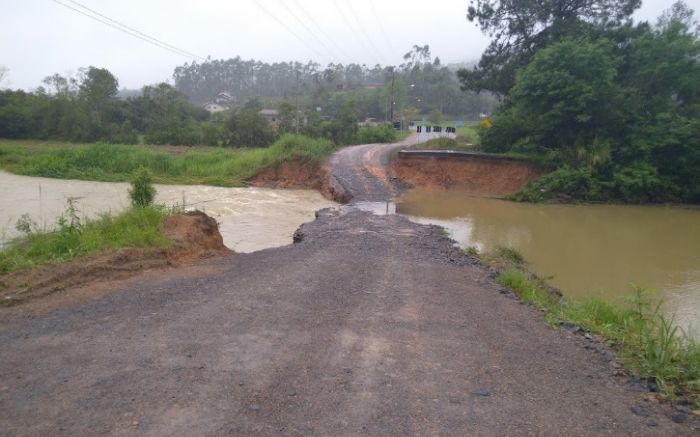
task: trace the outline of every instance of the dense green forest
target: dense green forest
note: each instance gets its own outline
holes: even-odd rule
[[[491,127],[481,129],[481,145],[486,151],[515,153],[533,156],[557,169],[534,183],[516,197],[523,200],[572,199],[601,201],[656,202],[671,201],[700,202],[700,48],[699,29],[692,10],[678,1],[654,23],[633,23],[630,16],[641,3],[637,0],[584,0],[516,3],[494,0],[474,0],[469,7],[468,18],[495,37],[476,68],[459,72],[463,88],[474,90],[488,90],[503,96],[503,102],[491,120]]]
[[[144,87],[137,93],[125,93],[129,96],[121,99],[117,78],[108,70],[90,66],[71,78],[55,74],[44,79],[43,85],[31,92],[20,90],[0,90],[0,138],[25,139],[46,139],[79,142],[99,141],[128,144],[145,144],[201,145],[235,147],[266,147],[286,133],[300,133],[311,137],[329,139],[337,145],[394,141],[398,134],[388,126],[358,128],[357,122],[368,118],[413,121],[426,112],[454,114],[460,117],[477,117],[479,113],[493,109],[496,101],[491,93],[462,92],[455,72],[431,57],[429,46],[416,46],[404,56],[405,62],[396,68],[331,65],[322,70],[318,64],[281,63],[269,64],[238,59],[188,64],[175,68],[174,86],[164,83]],[[222,93],[226,93],[226,101],[219,101],[226,110],[212,115],[202,108],[202,104],[216,99]],[[279,114],[273,127],[259,112],[263,107],[277,109]],[[390,111],[392,96],[394,110]]]
[[[360,118],[370,117],[383,120],[388,119],[392,89],[395,108],[395,118],[399,119],[399,113],[408,108],[415,108],[418,113],[426,114],[434,110],[457,117],[477,118],[481,112],[490,112],[497,102],[491,93],[462,92],[455,70],[441,64],[439,57],[433,58],[429,46],[416,46],[404,55],[404,62],[396,67],[376,65],[372,67],[355,64],[330,64],[324,68],[319,64],[312,62],[305,64],[296,62],[268,63],[237,58],[225,60],[211,60],[201,63],[185,64],[176,68],[173,76],[175,87],[193,102],[202,103],[215,99],[219,93],[226,92],[240,102],[254,97],[266,101],[288,100],[299,96],[305,108],[322,108],[322,115],[336,116],[340,113],[343,103],[349,98],[354,98]]]

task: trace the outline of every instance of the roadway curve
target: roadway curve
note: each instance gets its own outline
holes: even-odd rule
[[[403,141],[390,144],[369,144],[346,147],[340,150],[330,157],[326,165],[326,172],[335,193],[342,193],[336,199],[342,201],[388,201],[397,194],[397,188],[388,180],[386,171],[392,152],[407,147],[426,141],[431,138],[436,137],[430,134],[414,134]]]
[[[224,435],[651,435],[693,435],[695,423],[676,424],[669,417],[671,408],[648,401],[642,385],[617,375],[612,356],[606,349],[569,331],[549,328],[538,311],[523,304],[495,283],[492,274],[452,246],[436,227],[419,225],[397,215],[377,216],[349,207],[320,211],[316,220],[299,228],[293,245],[216,259],[186,268],[148,272],[128,281],[72,290],[9,308],[0,308],[0,435],[151,435],[155,436]],[[351,166],[337,175],[362,181],[367,193],[353,192],[358,199],[376,200],[382,190],[364,170],[381,160],[394,146],[366,146],[343,150],[331,160],[336,169]],[[363,168],[352,168],[359,158]]]

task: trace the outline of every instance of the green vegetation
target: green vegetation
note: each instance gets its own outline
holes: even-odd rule
[[[318,163],[334,150],[333,144],[327,140],[291,135],[285,135],[267,148],[231,150],[218,148],[188,152],[174,156],[165,152],[142,146],[133,146],[102,144],[80,145],[69,147],[38,147],[35,142],[0,141],[0,168],[18,174],[58,178],[106,181],[129,181],[136,170],[143,167],[151,173],[155,182],[177,184],[203,184],[223,186],[242,186],[247,179],[267,168],[288,160],[295,159],[310,163]]]
[[[130,182],[132,187],[129,190],[129,195],[133,207],[146,207],[152,205],[155,197],[156,191],[152,184],[150,172],[143,167],[139,167],[134,174]]]
[[[57,221],[55,230],[50,232],[39,231],[36,225],[25,215],[18,222],[16,228],[23,233],[23,237],[15,240],[0,251],[0,274],[33,267],[49,262],[66,262],[79,256],[104,250],[126,247],[166,247],[171,243],[162,232],[161,224],[163,217],[168,214],[164,209],[153,207],[133,208],[115,216],[104,214],[95,220],[83,222],[79,217],[75,200],[69,199],[66,211]]]
[[[444,137],[439,138],[435,138],[423,143],[418,146],[421,149],[446,150],[463,150],[470,151],[475,149],[472,145],[450,138]]]
[[[618,357],[626,367],[633,370],[639,377],[655,382],[662,392],[672,400],[683,395],[700,407],[700,344],[675,327],[672,319],[664,316],[660,310],[661,302],[653,303],[647,290],[634,286],[634,295],[628,299],[627,305],[619,307],[598,299],[575,301],[563,298],[553,293],[542,280],[533,276],[523,268],[524,259],[515,249],[500,247],[494,253],[480,256],[476,250],[470,251],[471,255],[499,268],[498,282],[511,289],[525,302],[543,310],[546,319],[551,325],[572,324],[603,339],[617,351]]]
[[[700,203],[700,39],[693,13],[683,2],[677,2],[653,25],[645,22],[634,24],[627,20],[639,3],[631,0],[607,0],[599,2],[599,8],[590,8],[584,0],[568,2],[564,11],[557,4],[541,3],[512,4],[495,0],[473,3],[468,15],[484,29],[498,35],[476,70],[462,73],[463,85],[470,89],[487,89],[504,94],[504,101],[491,119],[492,127],[480,129],[481,147],[488,152],[513,152],[539,156],[557,170],[519,193],[516,199],[533,201],[562,198],[600,201]],[[510,52],[493,56],[499,42],[519,41]],[[529,25],[507,28],[508,17],[527,17]]]

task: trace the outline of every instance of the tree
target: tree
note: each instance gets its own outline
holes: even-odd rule
[[[8,68],[5,66],[0,65],[0,87],[1,87],[3,83],[7,78],[9,75],[9,68]]]
[[[281,134],[288,133],[292,133],[296,127],[295,107],[288,102],[284,101],[278,105],[279,116],[278,121],[278,132]]]
[[[631,15],[641,4],[641,0],[560,0],[538,1],[482,0],[471,0],[466,14],[469,21],[476,22],[479,28],[493,39],[481,58],[477,67],[471,70],[461,69],[458,73],[463,89],[476,91],[489,90],[505,96],[515,83],[516,72],[528,64],[536,52],[550,44],[566,38],[595,34],[600,29],[609,29],[620,25],[629,19]]]
[[[436,125],[441,123],[443,115],[442,114],[439,109],[433,109],[430,113],[428,117],[428,120],[432,123],[436,124]]]

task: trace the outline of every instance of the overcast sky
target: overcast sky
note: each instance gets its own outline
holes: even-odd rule
[[[227,58],[238,56],[266,61],[314,60],[324,65],[329,62],[356,63],[391,65],[401,63],[402,55],[415,44],[429,44],[433,54],[446,63],[476,60],[489,41],[465,16],[468,0],[322,0],[76,0],[80,4],[163,42],[200,57]],[[118,77],[121,87],[132,88],[171,79],[173,68],[193,59],[155,46],[86,17],[51,0],[4,0],[0,18],[0,65],[9,68],[9,76],[2,85],[6,87],[31,89],[37,87],[45,76],[55,73],[68,74],[80,67],[92,65],[107,68]],[[673,0],[643,0],[643,7],[634,15],[637,20],[655,20],[662,11],[670,6]],[[696,11],[700,10],[700,0],[688,0],[688,4]],[[58,0],[77,9],[81,7],[70,0]]]

